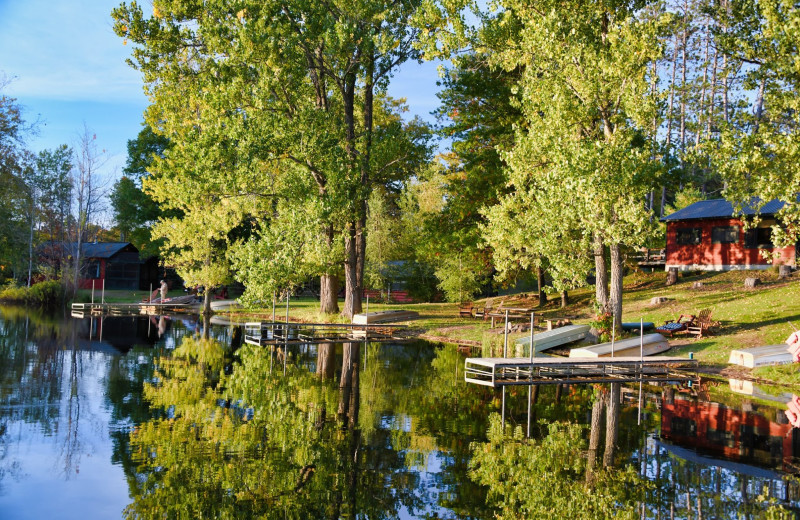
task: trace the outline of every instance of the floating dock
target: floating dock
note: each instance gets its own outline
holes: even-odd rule
[[[374,325],[352,324],[320,324],[273,322],[250,322],[245,324],[245,330],[244,341],[249,344],[260,346],[267,345],[282,345],[361,342],[367,341],[374,342],[394,342],[407,341],[407,338],[399,336],[397,332],[407,327],[403,325]]]
[[[554,357],[538,358],[520,357],[522,358],[468,358],[465,362],[465,382],[491,387],[518,386],[545,384],[618,383],[636,382],[668,383],[698,382],[697,368],[698,362],[692,358],[658,357],[573,358]]]

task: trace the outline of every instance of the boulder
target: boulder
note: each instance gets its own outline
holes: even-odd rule
[[[704,285],[703,282],[695,281],[692,285],[692,289],[698,290],[699,289],[703,289]]]
[[[650,302],[650,306],[657,306],[666,302],[670,299],[666,298],[668,297],[659,296],[651,298]]]

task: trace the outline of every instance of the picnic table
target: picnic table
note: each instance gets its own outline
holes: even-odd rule
[[[494,311],[488,313],[487,315],[491,320],[491,328],[495,328],[495,319],[505,319],[506,311],[508,311],[508,320],[517,319],[529,318],[531,313],[536,309],[531,308],[513,307],[501,307]],[[538,317],[535,317],[536,321],[538,321]]]

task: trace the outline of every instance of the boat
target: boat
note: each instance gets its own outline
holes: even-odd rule
[[[644,328],[644,330],[650,330],[655,328],[655,324],[652,322],[624,322],[620,325],[623,331],[637,331],[641,328]]]
[[[735,350],[731,351],[728,363],[750,368],[771,365],[789,364],[793,362],[792,356],[786,344],[780,344],[776,345],[769,345],[745,349]]]
[[[583,340],[590,329],[590,325],[569,325],[544,332],[534,334],[535,353],[541,352],[545,350],[577,341]],[[528,348],[530,341],[530,336],[516,339],[516,351],[521,354],[524,357],[526,353],[530,356]]]
[[[385,311],[380,311],[357,314],[353,316],[352,323],[362,325],[366,324],[385,323],[410,320],[418,318],[418,313],[414,311],[394,310],[387,310]]]
[[[612,343],[604,343],[570,350],[570,357],[611,357],[613,348],[613,356],[649,356],[663,352],[670,348],[668,341],[665,337],[657,333],[653,333],[638,337],[630,338],[614,342],[612,348]]]

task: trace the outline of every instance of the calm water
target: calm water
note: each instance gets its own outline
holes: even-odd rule
[[[463,383],[463,353],[425,343],[394,345],[319,345],[290,350],[284,375],[283,358],[244,343],[236,329],[214,327],[212,344],[192,340],[199,328],[195,318],[54,318],[0,306],[0,519],[227,518],[493,518],[496,513],[520,508],[521,516],[564,516],[568,505],[584,501],[586,475],[592,406],[609,391],[601,386],[540,387],[533,410],[535,443],[491,436],[489,416],[500,411],[500,392]],[[744,387],[732,391],[729,384],[707,382],[693,392],[651,387],[643,391],[644,407],[640,418],[638,387],[623,388],[617,451],[611,454],[612,472],[595,477],[597,493],[605,492],[620,511],[652,518],[760,518],[776,513],[776,506],[793,516],[800,506],[800,489],[794,475],[800,472],[800,435],[783,417],[783,403],[790,397],[774,390]],[[527,389],[507,394],[506,425],[526,427]],[[550,424],[577,424],[576,436],[559,444]],[[526,493],[546,498],[533,507],[513,492],[516,482],[526,482]],[[603,453],[593,460],[602,467]]]

